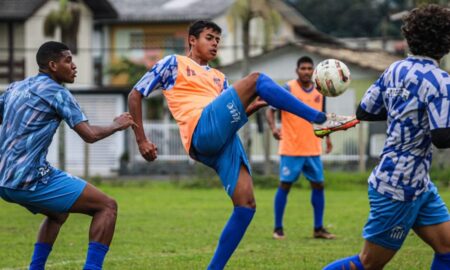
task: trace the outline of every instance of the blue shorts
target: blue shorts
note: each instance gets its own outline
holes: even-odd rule
[[[369,187],[369,192],[370,212],[368,220],[363,230],[363,237],[367,240],[388,249],[397,250],[401,247],[410,229],[414,227],[420,227],[443,223],[450,220],[450,216],[447,208],[445,204],[438,193],[437,188],[431,183],[428,191],[422,194],[414,201],[398,201],[384,196],[371,187]]]
[[[323,167],[322,162],[320,156],[289,156],[281,155],[280,160],[280,167],[279,171],[280,177],[280,181],[285,182],[290,182],[292,183],[298,180],[302,172],[305,176],[307,180],[317,183],[322,183],[324,180],[323,171]]]
[[[190,153],[193,158],[212,168],[217,172],[226,191],[230,197],[233,195],[238,179],[240,169],[242,164],[246,167],[249,173],[251,172],[250,165],[241,142],[237,134],[238,130],[248,121],[245,110],[234,88],[230,87],[225,90],[214,100],[204,108],[193,135]]]
[[[22,190],[17,190],[0,187],[0,197],[9,202],[20,204],[34,214],[45,212],[62,213],[67,213],[83,191],[86,185],[85,181],[53,167],[51,172],[39,181],[34,191]]]

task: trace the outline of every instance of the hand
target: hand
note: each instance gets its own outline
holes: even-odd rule
[[[260,97],[258,96],[254,101],[252,104],[252,106],[256,109],[254,110],[259,110],[259,109],[268,105],[266,101],[265,101]]]
[[[124,130],[131,126],[137,127],[137,125],[134,121],[131,115],[127,112],[124,112],[126,113],[123,113],[114,119],[113,121],[117,128],[117,130]]]
[[[281,140],[282,139],[281,130],[278,128],[274,129],[273,128],[272,133],[273,137],[277,140]]]
[[[146,140],[142,141],[144,142],[138,143],[138,147],[141,154],[144,159],[150,162],[155,160],[157,157],[157,146],[153,143],[150,141]]]
[[[326,139],[326,154],[328,154],[332,151],[333,147],[331,140],[329,136],[327,136]]]

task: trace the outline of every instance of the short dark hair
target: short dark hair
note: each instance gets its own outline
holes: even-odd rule
[[[221,34],[222,30],[217,24],[211,21],[207,20],[200,20],[193,22],[189,27],[189,36],[194,36],[197,38],[199,38],[201,32],[205,29],[212,29],[213,31],[218,33]]]
[[[420,55],[430,57],[437,60],[441,58],[450,51],[450,9],[434,4],[430,4],[413,9],[408,15],[404,17],[401,29],[403,34],[407,41],[410,51],[415,55]]]
[[[60,42],[53,41],[49,41],[41,45],[37,52],[36,56],[36,60],[39,67],[39,69],[44,69],[48,68],[48,62],[51,61],[56,61],[62,56],[62,52],[65,51],[69,50],[68,46]]]
[[[313,60],[310,57],[306,56],[302,56],[304,57],[300,57],[297,61],[297,68],[299,68],[302,63],[309,63],[313,65],[314,65],[314,64]]]

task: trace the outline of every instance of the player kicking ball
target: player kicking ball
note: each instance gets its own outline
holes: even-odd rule
[[[45,159],[54,134],[62,119],[78,133],[83,140],[90,143],[100,140],[120,130],[125,129],[134,124],[130,114],[125,113],[115,118],[110,126],[94,126],[89,124],[78,103],[63,83],[73,83],[76,76],[76,66],[72,61],[72,54],[67,46],[58,42],[47,42],[40,47],[36,55],[36,59],[39,66],[39,74],[11,84],[0,98],[0,196],[6,201],[22,205],[34,214],[40,213],[46,216],[40,228],[29,270],[40,270],[45,268],[45,264],[61,227],[68,217],[69,213],[81,213],[93,216],[89,232],[89,246],[84,269],[93,270],[102,269],[103,260],[108,250],[114,233],[117,211],[117,202],[83,180],[52,167]]]
[[[197,21],[190,26],[188,40],[190,50],[188,56],[170,55],[161,60],[141,78],[129,95],[129,106],[131,115],[138,125],[133,129],[141,155],[150,162],[157,158],[157,147],[146,137],[142,124],[142,97],[148,97],[153,90],[162,89],[170,110],[179,127],[183,145],[188,154],[194,159],[214,169],[218,174],[226,191],[231,198],[234,206],[233,212],[221,234],[217,248],[207,269],[223,269],[242,238],[255,213],[256,206],[253,190],[250,166],[237,132],[248,120],[248,116],[260,108],[269,104],[276,108],[288,111],[313,123],[322,123],[323,129],[337,129],[349,123],[356,125],[357,121],[354,117],[328,117],[323,113],[308,107],[264,74],[253,73],[229,86],[223,73],[208,66],[208,62],[216,58],[221,37],[221,28],[212,21]]]
[[[369,218],[363,230],[365,241],[362,251],[357,255],[336,261],[325,267],[324,270],[339,270],[343,269],[360,270],[382,269],[393,257],[400,248],[411,228],[426,243],[433,248],[435,254],[430,270],[450,270],[450,217],[448,209],[431,180],[429,174],[432,159],[431,144],[439,148],[450,148],[450,77],[448,73],[439,68],[438,62],[450,49],[450,9],[436,5],[429,5],[412,10],[404,19],[402,31],[407,41],[412,55],[403,60],[393,63],[368,90],[363,98],[357,111],[357,118],[366,121],[387,121],[388,126],[386,142],[378,164],[369,178],[369,188],[368,192],[370,207]]]

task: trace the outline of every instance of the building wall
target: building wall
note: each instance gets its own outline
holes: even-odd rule
[[[36,11],[34,15],[26,21],[24,28],[24,43],[26,50],[25,56],[26,76],[30,76],[36,74],[38,69],[35,58],[36,52],[40,45],[47,41],[54,40],[60,40],[60,32],[57,30],[54,37],[45,37],[43,33],[43,25],[45,18],[51,11],[59,8],[59,1],[52,0],[44,4],[40,9]],[[92,40],[92,33],[93,23],[92,12],[82,3],[80,3],[81,11],[81,16],[78,37],[78,54],[74,55],[73,59],[78,68],[78,73],[74,87],[81,86],[93,86],[93,65],[91,48]]]
[[[179,23],[177,24],[139,24],[113,25],[108,29],[109,35],[109,43],[111,46],[111,50],[109,54],[110,61],[110,65],[114,65],[121,62],[125,58],[126,58],[137,64],[144,65],[149,68],[166,55],[174,54],[186,54],[188,46],[187,39],[188,29],[189,23]],[[113,76],[111,79],[111,84],[116,85],[122,85],[127,83],[127,76],[124,75],[120,76]]]

